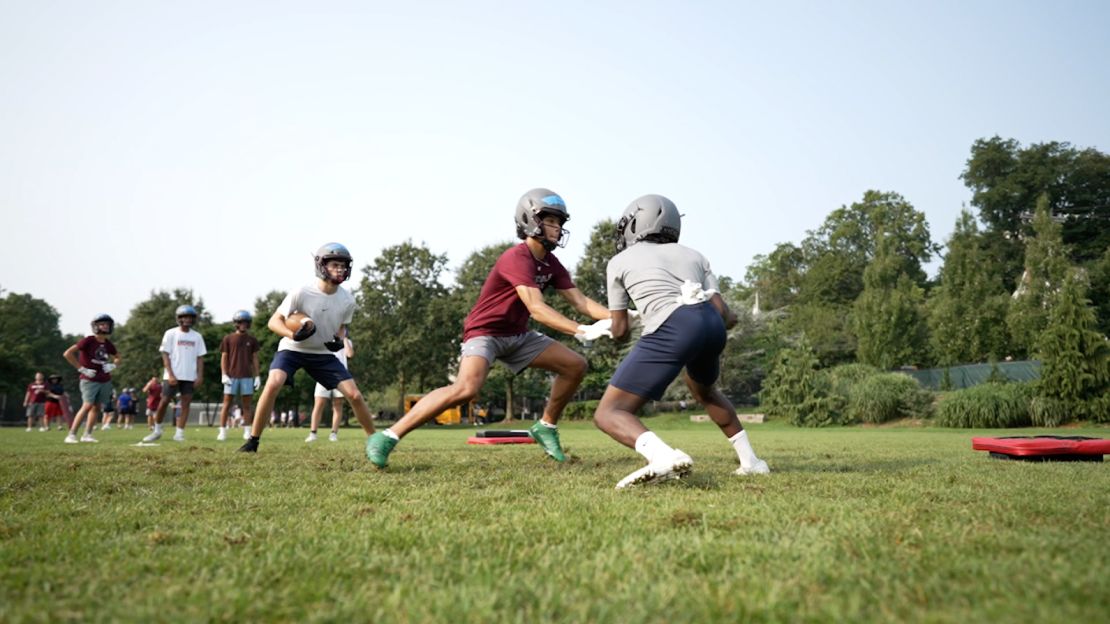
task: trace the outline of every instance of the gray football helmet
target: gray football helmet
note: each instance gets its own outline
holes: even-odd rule
[[[320,279],[334,283],[338,285],[350,278],[353,259],[347,248],[343,245],[338,243],[332,242],[321,246],[314,255],[314,259],[316,274]],[[334,278],[327,273],[326,264],[334,259],[343,262],[345,266],[342,275],[338,278]]]
[[[554,242],[548,241],[544,235],[542,221],[544,215],[552,215],[558,217],[564,225],[570,217],[563,199],[557,194],[545,188],[537,188],[529,191],[522,196],[518,202],[515,212],[515,220],[518,238],[525,239],[530,237],[539,239],[547,250],[551,252],[556,246],[565,247],[569,238],[569,231],[564,228],[558,241]]]
[[[681,216],[675,204],[669,199],[661,195],[649,194],[634,200],[626,209],[617,224],[616,248],[618,252],[654,234],[656,240],[661,239],[665,242],[678,242],[681,229]]]

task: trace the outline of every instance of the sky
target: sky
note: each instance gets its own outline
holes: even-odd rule
[[[671,197],[684,214],[682,242],[705,253],[717,274],[742,279],[754,256],[801,239],[833,210],[859,200],[867,189],[897,192],[926,215],[934,241],[944,242],[971,194],[959,178],[975,140],[996,135],[1026,144],[1057,140],[1110,152],[1110,2],[711,2],[707,1],[413,2],[23,2],[0,0],[0,289],[42,297],[60,312],[63,333],[86,333],[92,316],[106,311],[120,322],[153,291],[191,287],[219,323],[271,290],[287,290],[312,281],[311,252],[329,240],[346,244],[361,269],[386,247],[410,240],[446,255],[454,269],[474,250],[516,236],[511,214],[518,198],[532,187],[548,187],[566,198],[571,242],[556,254],[573,269],[596,222],[619,214],[635,197],[652,192]]]

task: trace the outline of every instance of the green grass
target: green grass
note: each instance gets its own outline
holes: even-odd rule
[[[545,460],[536,446],[465,446],[466,429],[423,429],[406,438],[393,454],[389,471],[378,472],[364,459],[361,433],[344,429],[341,443],[303,444],[305,429],[268,431],[257,457],[233,453],[239,442],[216,443],[214,429],[189,429],[189,442],[142,449],[131,446],[144,431],[104,432],[98,445],[63,445],[62,434],[1,430],[0,438],[0,621],[185,621],[564,622],[1101,621],[1110,610],[1110,465],[1002,462],[970,449],[970,437],[999,431],[888,427],[810,430],[773,423],[748,427],[756,449],[775,471],[768,477],[735,477],[733,452],[714,426],[665,415],[647,421],[667,441],[695,457],[694,473],[686,481],[632,491],[614,492],[614,483],[643,462],[584,422],[564,425],[561,436],[573,459],[563,466]],[[1068,433],[1107,437],[1110,428],[1068,429]]]

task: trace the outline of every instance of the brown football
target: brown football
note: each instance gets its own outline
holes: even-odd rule
[[[285,318],[285,323],[287,328],[295,333],[301,328],[303,322],[312,322],[310,318],[305,314],[301,312],[294,312]]]

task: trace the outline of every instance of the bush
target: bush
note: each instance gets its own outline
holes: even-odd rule
[[[932,400],[932,393],[922,388],[917,381],[906,375],[898,373],[883,373],[867,377],[850,387],[845,415],[848,422],[860,422],[878,424],[901,418],[926,418],[931,414]]]
[[[1005,384],[983,384],[950,393],[939,405],[937,421],[939,425],[949,427],[980,428],[999,428],[1028,426],[1032,423],[1031,408],[1032,389],[1029,384],[1015,383]]]
[[[1110,396],[1102,396],[1089,401],[1088,410],[1089,418],[1095,422],[1102,423],[1110,423]]]
[[[571,420],[585,420],[592,419],[599,403],[598,399],[584,401],[570,402],[565,408],[561,418]]]
[[[1032,422],[1035,426],[1044,427],[1055,427],[1075,419],[1077,415],[1082,413],[1082,405],[1075,402],[1051,397],[1035,396],[1032,400],[1030,409]]]

